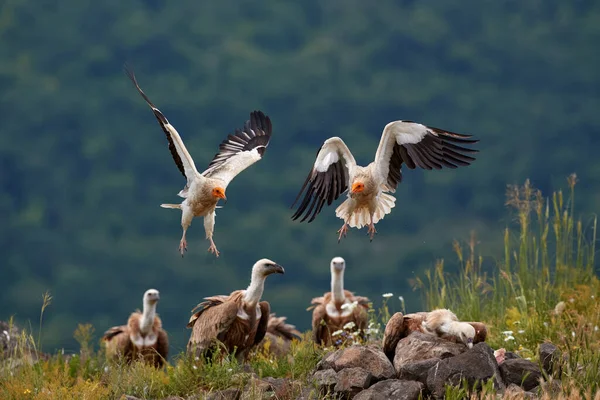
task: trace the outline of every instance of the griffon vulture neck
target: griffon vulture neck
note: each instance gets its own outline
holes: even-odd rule
[[[343,304],[345,300],[344,289],[343,284],[344,270],[337,271],[333,270],[331,274],[331,287],[332,299],[335,304],[339,305]]]
[[[264,290],[265,276],[259,271],[253,270],[249,287],[247,288],[243,299],[245,303],[251,306],[256,306],[260,300],[262,296]]]
[[[140,323],[140,331],[143,335],[147,335],[151,331],[153,326],[156,313],[156,302],[152,303],[150,301],[144,300],[143,307],[143,311]]]

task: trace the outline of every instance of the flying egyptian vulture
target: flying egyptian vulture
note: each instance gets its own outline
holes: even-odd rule
[[[284,274],[284,268],[269,259],[261,259],[255,263],[252,269],[251,281],[248,289],[234,291],[228,296],[218,296],[208,297],[191,312],[199,310],[192,315],[187,325],[192,331],[187,347],[188,354],[192,354],[196,356],[204,355],[210,358],[214,347],[220,341],[229,353],[234,353],[239,362],[244,361],[251,348],[262,341],[266,333],[270,312],[270,306],[268,302],[260,300],[262,296],[266,277],[274,273]]]
[[[421,312],[404,315],[400,312],[395,313],[388,322],[385,329],[382,346],[385,354],[392,360],[394,356],[396,347],[401,338],[406,337],[416,331],[435,336],[448,340],[464,344],[470,348],[475,344],[484,341],[487,336],[487,330],[485,324],[478,322],[460,322],[457,317],[452,311],[445,309],[437,309],[430,312]]]
[[[312,222],[325,204],[329,205],[345,191],[349,189],[348,198],[336,210],[336,216],[345,221],[339,231],[338,242],[347,234],[348,227],[360,228],[367,226],[371,241],[376,233],[374,225],[387,214],[391,212],[396,200],[390,193],[394,193],[398,185],[402,180],[402,167],[404,163],[409,170],[418,167],[429,170],[470,165],[476,158],[467,155],[478,151],[462,146],[479,142],[468,135],[458,134],[408,121],[395,121],[385,125],[374,161],[365,167],[358,166],[352,154],[340,137],[333,137],[326,140],[317,154],[315,162],[292,207],[296,205],[302,194],[306,193],[291,219],[295,220],[302,217],[301,222],[307,219]]]
[[[271,120],[260,111],[255,111],[250,114],[250,118],[244,125],[243,130],[236,129],[234,134],[230,134],[219,146],[219,151],[209,164],[207,169],[201,174],[197,171],[194,161],[190,155],[177,131],[144,93],[138,84],[132,68],[125,66],[126,75],[131,79],[138,91],[151,108],[168,141],[168,147],[175,162],[180,171],[187,180],[185,187],[179,192],[179,196],[186,199],[180,204],[160,204],[164,208],[179,209],[183,212],[181,222],[183,233],[180,242],[179,250],[182,256],[187,249],[186,232],[194,217],[204,216],[204,226],[207,239],[210,243],[209,251],[219,257],[219,252],[212,238],[215,224],[215,210],[220,199],[227,201],[225,193],[227,186],[235,176],[262,158],[271,138],[272,130]]]
[[[143,300],[143,312],[137,311],[131,314],[126,325],[118,326],[113,327],[106,331],[102,339],[105,344],[107,357],[108,359],[117,360],[122,359],[129,363],[133,360],[140,359],[157,367],[161,367],[164,363],[168,355],[168,337],[166,332],[162,328],[162,324],[161,320],[156,313],[156,307],[160,298],[158,290],[150,289],[144,293]]]
[[[302,334],[292,325],[285,322],[287,318],[285,317],[277,317],[275,313],[271,313],[268,321],[266,334],[261,344],[269,343],[268,348],[270,352],[278,356],[282,356],[289,353],[291,346],[291,342],[295,339],[299,340],[302,338]]]
[[[321,297],[313,298],[311,302],[312,306],[307,310],[314,308],[312,317],[313,339],[315,343],[327,346],[331,344],[336,344],[335,338],[332,338],[332,334],[338,331],[351,331],[358,332],[363,336],[363,331],[367,328],[368,322],[368,314],[367,314],[369,299],[365,297],[356,296],[351,292],[344,289],[344,280],[345,260],[340,257],[336,257],[331,260],[330,266],[331,274],[331,291],[326,293]]]

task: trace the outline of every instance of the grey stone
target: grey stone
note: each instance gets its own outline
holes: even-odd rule
[[[223,390],[212,392],[207,394],[203,399],[206,400],[239,400],[241,396],[242,391],[239,389],[231,388]]]
[[[541,376],[542,377],[540,369],[536,363],[520,358],[516,359],[511,359],[507,360],[503,363],[499,367],[505,382],[508,384],[515,384],[520,386],[526,391],[530,390],[539,385]]]
[[[470,350],[454,357],[442,360],[428,371],[427,388],[435,398],[443,398],[446,385],[460,386],[462,383],[463,378],[470,387],[476,389],[483,383],[491,379],[493,380],[494,386],[497,390],[504,390],[506,386],[503,381],[500,371],[492,350],[486,343],[482,342],[477,344]]]
[[[369,346],[354,345],[343,349],[340,349],[330,354],[326,357],[318,364],[317,369],[325,369],[332,368],[338,372],[347,368],[359,367],[371,373],[375,381],[393,378],[396,374],[393,366],[381,349],[373,345]]]
[[[358,393],[364,389],[369,387],[373,379],[372,374],[364,369],[359,367],[353,367],[349,368],[345,368],[337,373],[337,382],[334,388],[335,392],[343,395],[343,397],[351,399]]]
[[[404,364],[411,363],[428,359],[435,358],[443,359],[464,353],[468,349],[463,343],[456,343],[433,336],[414,331],[413,333],[399,341],[396,347],[393,365],[396,371],[400,370]]]
[[[515,384],[510,384],[506,389],[503,394],[502,398],[519,399],[534,399],[538,397],[535,394],[524,390],[519,386]]]
[[[426,385],[429,368],[431,368],[442,360],[438,358],[430,358],[432,359],[423,360],[414,362],[404,363],[397,372],[398,375],[398,379],[405,380],[409,380],[418,381]]]
[[[376,383],[368,389],[362,391],[355,396],[353,400],[417,400],[422,392],[424,387],[424,386],[421,382],[411,381],[404,381],[393,379],[389,379]]]
[[[323,370],[317,371],[313,374],[313,379],[321,393],[328,393],[332,392],[337,382],[337,372],[332,368]]]
[[[560,363],[562,356],[562,354],[558,347],[553,344],[549,342],[545,342],[540,345],[539,350],[539,359],[542,365],[543,370],[548,374],[552,376],[560,374]]]

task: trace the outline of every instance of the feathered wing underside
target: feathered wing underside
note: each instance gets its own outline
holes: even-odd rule
[[[433,169],[452,168],[469,165],[476,159],[469,155],[479,151],[464,146],[479,142],[475,139],[471,139],[471,135],[460,134],[408,121],[395,121],[385,125],[375,158],[376,173],[386,182],[386,189],[393,193],[402,179],[401,167],[404,163],[410,170],[418,167],[429,170]]]
[[[265,152],[270,140],[272,133],[272,124],[270,118],[260,111],[255,111],[250,114],[250,119],[245,122],[243,130],[237,129],[234,134],[230,134],[219,146],[219,152],[216,154],[206,170],[201,174],[206,177],[216,178],[224,181],[226,185],[237,175],[245,169],[261,159]]]
[[[182,174],[187,180],[186,188],[183,192],[190,186],[192,181],[200,175],[197,170],[194,162],[177,131],[168,121],[162,113],[150,100],[140,87],[137,81],[133,70],[129,65],[125,65],[125,73],[133,83],[140,94],[151,108],[158,122],[166,136],[170,152],[178,168]]]
[[[194,351],[201,352],[208,350],[214,344],[216,340],[223,341],[224,335],[236,319],[241,300],[240,294],[235,292],[228,296],[218,296],[208,297],[193,310],[200,309],[192,315],[187,327],[193,329],[188,344],[188,352]]]
[[[293,208],[304,192],[304,196],[292,218],[294,221],[302,216],[301,222],[305,221],[312,222],[320,212],[326,202],[329,205],[348,189],[351,172],[356,165],[356,162],[351,152],[342,140],[336,136],[325,141],[323,145],[317,153],[316,160],[292,206]]]

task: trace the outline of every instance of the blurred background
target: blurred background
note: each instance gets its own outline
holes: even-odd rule
[[[481,254],[490,269],[502,258],[502,236],[512,217],[504,205],[506,184],[521,184],[528,178],[546,194],[566,186],[566,176],[578,173],[577,210],[588,223],[600,202],[600,48],[600,1],[517,0],[411,1],[305,0],[301,2],[224,0],[218,2],[137,0],[74,1],[4,0],[0,4],[0,320],[14,316],[17,323],[38,328],[43,293],[48,290],[54,297],[43,318],[43,350],[77,350],[72,334],[78,323],[92,323],[98,340],[107,328],[124,323],[131,311],[142,307],[142,293],[153,286],[162,292],[158,310],[171,337],[173,355],[184,348],[190,333],[185,327],[193,307],[204,297],[247,287],[253,262],[265,256],[285,266],[286,275],[269,277],[264,295],[274,311],[304,331],[310,328],[309,299],[329,290],[329,261],[337,255],[347,260],[346,287],[381,304],[383,292],[395,293],[389,304],[397,308],[402,294],[410,311],[420,310],[420,296],[408,283],[443,257],[450,266],[458,262],[452,252],[452,240],[466,241],[475,231]],[[471,167],[439,171],[405,170],[394,211],[377,225],[378,235],[370,244],[365,231],[354,230],[338,245],[336,231],[342,225],[331,205],[311,225],[290,220],[290,207],[312,165],[317,148],[330,136],[341,136],[363,166],[372,160],[384,125],[396,119],[411,120],[480,138],[478,159]],[[261,109],[273,119],[273,138],[264,158],[235,179],[228,188],[229,203],[218,212],[214,239],[222,255],[217,259],[208,252],[201,218],[195,220],[188,233],[188,254],[179,257],[180,212],[159,208],[160,203],[180,202],[176,195],[185,183],[168,152],[166,140],[151,112],[122,71],[125,61],[134,66],[141,87],[180,132],[200,171],[207,166],[222,139],[245,121],[253,109]]]

